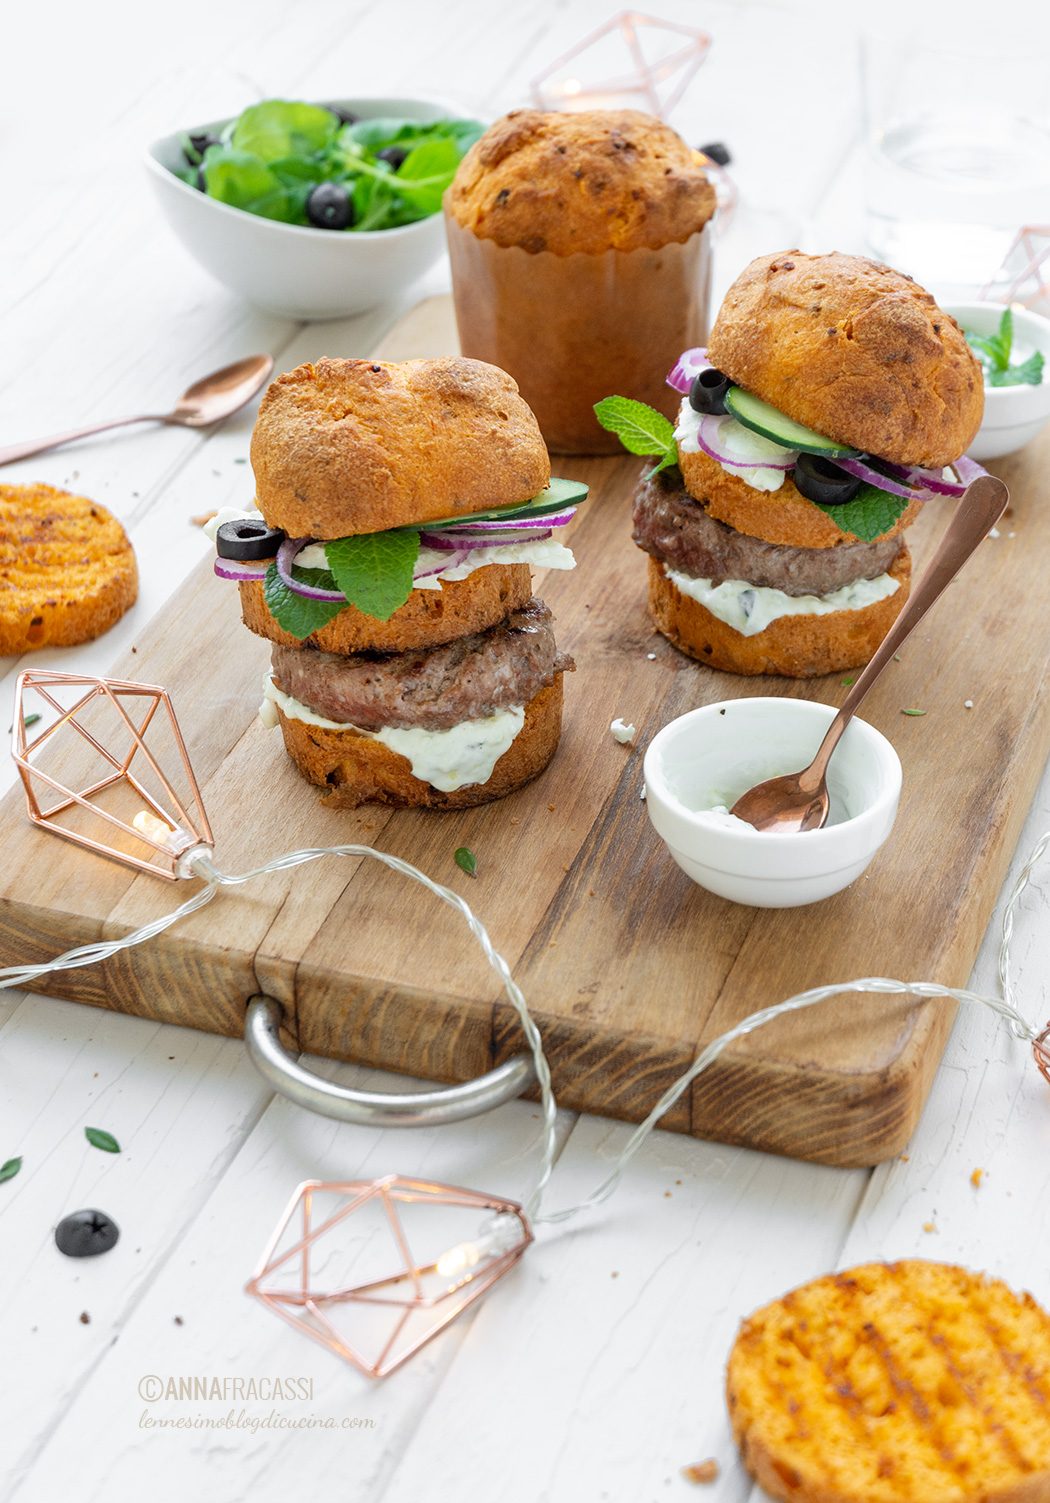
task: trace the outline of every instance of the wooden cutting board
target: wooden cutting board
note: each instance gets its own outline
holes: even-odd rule
[[[498,804],[453,814],[325,810],[256,717],[268,649],[239,625],[238,596],[203,564],[112,672],[169,688],[215,829],[218,864],[236,872],[296,846],[371,842],[412,862],[465,894],[512,966],[542,1029],[561,1105],[638,1121],[710,1037],[754,1010],[810,986],[874,974],[965,984],[1050,748],[1050,639],[1039,610],[1050,568],[1050,521],[1041,480],[1050,462],[1050,434],[996,470],[1012,488],[1012,510],[874,690],[864,713],[899,749],[905,787],[896,830],[867,874],[845,893],[807,909],[768,911],[740,908],[701,891],[675,866],[650,827],[641,797],[643,748],[661,726],[692,707],[728,697],[785,693],[839,703],[841,676],[804,683],[732,678],[685,659],[651,629],[645,609],[646,559],[630,543],[630,501],[640,466],[634,458],[555,461],[555,472],[587,480],[593,494],[573,525],[578,570],[536,578],[578,671],[566,679],[565,731],[556,761],[536,783]],[[283,1002],[289,1045],[444,1081],[469,1078],[523,1047],[516,1020],[468,937],[437,904],[376,864],[334,860],[263,878],[219,898],[163,936],[93,969],[69,973],[39,989],[109,1008],[227,1034],[240,1034],[246,998],[263,989]],[[901,1151],[919,1116],[953,1018],[950,1005],[851,997],[775,1023],[727,1052],[663,1120],[667,1128],[834,1164],[871,1164]],[[122,933],[164,912],[189,892],[95,857],[28,826],[19,789],[0,808],[5,856],[0,882],[0,965],[43,959],[70,945]],[[420,305],[376,352],[392,359],[446,352],[456,346],[450,306],[444,297]],[[950,509],[931,504],[911,536],[919,565]],[[618,745],[607,729],[617,715],[639,727],[636,747]],[[452,853],[463,844],[477,853],[477,879],[458,871]]]

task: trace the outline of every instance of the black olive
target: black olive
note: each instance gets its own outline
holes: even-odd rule
[[[306,212],[310,223],[317,227],[341,231],[352,225],[354,217],[352,201],[346,187],[337,183],[321,183],[310,192],[306,202]]]
[[[191,147],[198,157],[202,157],[209,146],[221,144],[219,138],[209,132],[190,133],[188,139]],[[186,154],[191,165],[195,165],[191,158]]]
[[[377,159],[387,162],[395,172],[400,169],[409,153],[406,149],[396,146],[390,146],[377,152]]]
[[[84,1209],[69,1214],[61,1220],[55,1229],[55,1241],[58,1248],[64,1255],[77,1258],[93,1256],[107,1252],[116,1245],[120,1234],[118,1226],[107,1214],[95,1209]]]
[[[859,490],[862,482],[831,461],[823,457],[806,453],[800,453],[792,476],[797,489],[804,497],[822,505],[838,505],[852,500]]]
[[[206,178],[203,167],[198,167],[196,173],[196,186],[199,191],[207,193],[207,188]]]
[[[246,518],[224,523],[218,529],[216,535],[216,548],[219,557],[234,560],[247,561],[273,557],[284,540],[285,534],[281,530],[269,528],[262,520]]]
[[[689,405],[697,412],[708,414],[722,414],[726,413],[725,396],[732,383],[721,372],[714,368],[707,368],[699,373],[692,382],[689,393]]]
[[[732,160],[730,151],[724,143],[718,142],[712,142],[699,147],[699,150],[711,160],[723,167],[728,166]]]
[[[336,115],[342,125],[351,125],[357,123],[360,117],[357,113],[334,106],[330,106],[332,113]]]

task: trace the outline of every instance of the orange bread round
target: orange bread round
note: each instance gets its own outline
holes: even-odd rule
[[[462,227],[501,246],[518,246],[529,252],[548,251],[558,255],[652,248],[684,241],[706,224],[715,211],[715,193],[703,167],[704,158],[670,128],[654,117],[634,109],[569,113],[520,109],[496,121],[466,154],[445,197],[445,208]]]
[[[914,1260],[890,1264],[869,1264],[810,1282],[756,1312],[742,1324],[728,1362],[727,1395],[734,1434],[749,1472],[772,1497],[794,1503],[1046,1503],[1050,1498],[1050,1316],[1028,1295],[1017,1296],[1003,1282],[950,1265]]]
[[[549,457],[535,419],[510,376],[492,365],[459,357],[394,362],[325,358],[283,374],[270,385],[262,401],[250,444],[258,505],[268,523],[294,537],[337,538],[448,518],[524,502],[544,489],[550,481]]]
[[[756,635],[744,636],[680,590],[667,577],[660,562],[649,558],[649,607],[656,627],[676,648],[713,668],[746,676],[775,675],[796,678],[814,677],[866,665],[905,604],[910,591],[911,561],[909,550],[904,546],[888,572],[900,583],[895,593],[862,609],[836,611],[826,615],[780,617]]]
[[[393,806],[453,810],[498,800],[535,778],[550,763],[560,739],[562,706],[562,676],[561,672],[526,705],[524,725],[505,753],[499,758],[488,781],[444,793],[414,776],[409,761],[377,740],[352,729],[334,730],[287,717],[278,706],[278,716],[286,750],[305,779],[329,790],[322,801],[329,808],[351,809],[369,801]]]
[[[703,502],[713,517],[740,532],[779,545],[821,549],[859,541],[853,533],[845,532],[819,507],[800,494],[789,474],[776,492],[765,492],[748,485],[743,479],[730,473],[701,450],[694,453],[679,452],[679,464],[687,490],[694,498]],[[914,500],[883,536],[894,537],[917,519],[923,503]]]
[[[266,607],[262,583],[239,584],[243,623],[255,633],[287,647],[317,648],[327,652],[345,654],[367,651],[398,652],[431,647],[486,630],[504,620],[511,612],[525,607],[532,595],[531,572],[527,564],[501,565],[493,563],[475,571],[462,580],[445,582],[437,589],[416,589],[388,621],[380,621],[349,605],[323,627],[301,641],[283,630]]]
[[[957,323],[912,278],[866,258],[835,253],[815,255],[789,251],[753,260],[729,288],[707,344],[710,360],[735,382],[799,422],[832,439],[899,464],[942,468],[961,456],[976,435],[983,416],[984,392],[982,372]]]
[[[114,625],[137,600],[138,574],[134,551],[121,523],[102,505],[47,485],[31,485],[0,485],[0,654],[11,655],[46,646],[73,646],[96,638]]]

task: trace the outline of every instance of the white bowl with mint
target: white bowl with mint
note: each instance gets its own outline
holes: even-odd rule
[[[464,153],[485,128],[439,100],[403,98],[361,98],[313,103],[275,99],[260,101],[234,118],[210,122],[160,138],[149,147],[145,163],[164,215],[183,245],[212,276],[253,305],[285,317],[306,320],[338,318],[361,312],[399,295],[443,255],[445,246],[441,199]]]
[[[995,302],[975,302],[951,305],[946,309],[960,325],[984,372],[985,407],[982,425],[968,452],[976,460],[994,459],[1014,452],[1032,441],[1050,418],[1050,321],[1020,306],[1007,307]]]

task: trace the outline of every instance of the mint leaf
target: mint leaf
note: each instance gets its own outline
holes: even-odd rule
[[[459,847],[454,854],[454,860],[458,867],[469,876],[477,878],[477,859],[473,852],[467,847]]]
[[[1044,359],[1042,352],[1036,350],[1027,360],[1015,365],[1009,365],[1003,370],[992,370],[987,377],[989,386],[998,387],[1027,384],[1032,385],[1040,385],[1043,379]]]
[[[328,602],[311,600],[289,589],[279,577],[275,563],[270,563],[264,581],[264,597],[268,608],[279,625],[294,638],[301,641],[330,622],[346,606],[341,602]],[[320,587],[336,588],[327,571],[305,570],[294,571],[302,581]]]
[[[412,528],[343,538],[327,542],[324,550],[337,586],[356,608],[378,620],[385,621],[408,599],[413,587],[413,575],[420,548],[419,533]]]
[[[87,1141],[94,1147],[105,1152],[117,1154],[121,1152],[120,1146],[115,1137],[107,1131],[87,1126],[84,1130]]]
[[[23,1161],[21,1155],[7,1160],[0,1167],[0,1183],[4,1182],[13,1178],[18,1174],[22,1166]]]
[[[890,531],[910,504],[909,499],[897,496],[863,482],[859,491],[851,501],[834,506],[813,502],[844,532],[851,533],[864,542],[874,541]]]
[[[636,400],[614,395],[603,399],[596,404],[594,410],[601,426],[616,435],[625,449],[632,454],[659,456],[660,461],[651,474],[677,463],[677,448],[674,436],[674,425],[660,413],[646,404]]]

